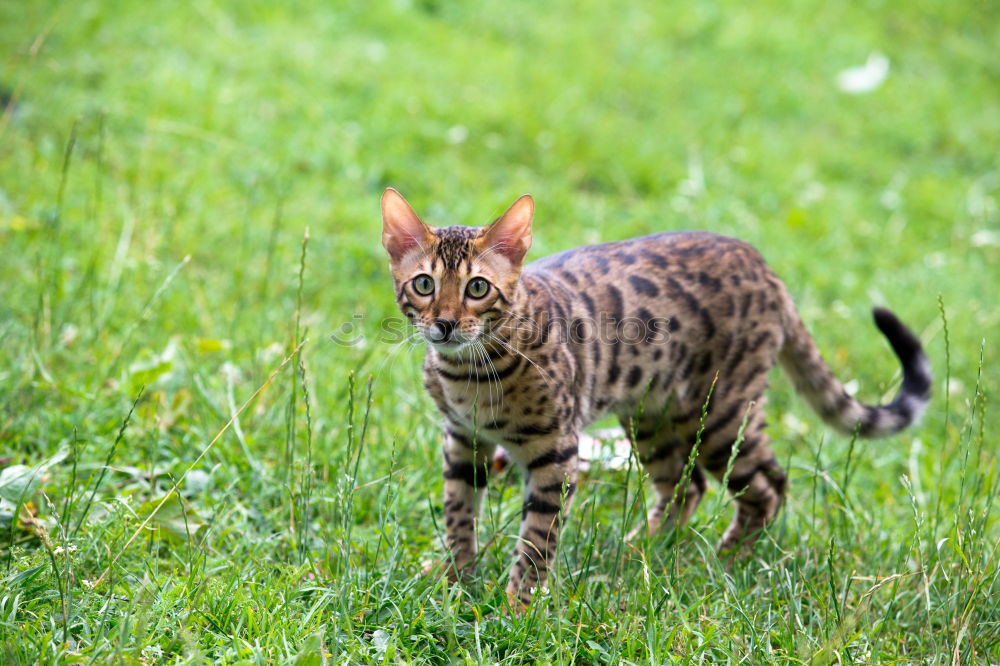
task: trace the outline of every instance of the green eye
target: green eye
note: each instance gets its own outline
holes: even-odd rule
[[[422,274],[413,279],[413,288],[418,294],[426,296],[432,294],[434,291],[434,282],[432,278],[426,274]]]
[[[478,299],[483,297],[489,292],[489,284],[484,278],[476,278],[467,283],[466,292],[470,297]]]

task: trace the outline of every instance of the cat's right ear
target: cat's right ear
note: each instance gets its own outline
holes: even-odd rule
[[[499,218],[489,226],[485,228],[476,242],[480,245],[480,251],[487,249],[493,249],[498,253],[508,258],[512,264],[519,266],[530,248],[532,239],[531,228],[534,207],[533,198],[528,194],[524,194]]]
[[[400,193],[392,188],[387,188],[381,199],[381,208],[383,219],[382,244],[393,261],[398,261],[406,254],[415,248],[425,248],[429,246],[433,236],[429,227],[422,222]]]

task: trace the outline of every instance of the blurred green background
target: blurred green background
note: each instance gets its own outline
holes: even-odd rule
[[[836,586],[824,559],[835,538],[844,547],[845,569],[880,575],[896,544],[912,540],[912,507],[925,511],[928,544],[950,533],[939,517],[981,507],[978,541],[988,551],[997,537],[995,507],[967,503],[967,470],[995,471],[995,447],[981,447],[999,425],[982,396],[995,394],[1000,263],[1000,4],[984,2],[502,2],[4,2],[0,8],[0,458],[32,466],[64,448],[73,455],[47,471],[31,506],[54,542],[77,546],[77,575],[51,576],[47,593],[9,617],[2,630],[32,637],[6,654],[15,660],[134,657],[155,646],[166,654],[238,659],[289,657],[281,642],[310,635],[348,660],[387,657],[371,643],[375,630],[416,650],[382,622],[367,579],[345,579],[336,550],[365,552],[382,538],[374,523],[399,525],[394,567],[346,555],[349,570],[389,581],[410,580],[433,547],[432,513],[439,496],[437,416],[419,384],[420,349],[379,340],[380,322],[396,313],[380,237],[378,198],[387,185],[401,190],[429,224],[484,224],[525,191],[536,196],[533,258],[578,245],[674,229],[705,229],[742,238],[757,246],[788,284],[828,360],[871,401],[892,392],[898,367],[869,320],[872,304],[889,305],[923,337],[936,372],[936,396],[920,430],[856,451],[845,438],[831,437],[777,375],[771,400],[777,451],[792,468],[785,545],[800,573],[813,565]],[[211,530],[177,551],[231,564],[232,585],[243,586],[264,563],[276,573],[261,590],[301,591],[302,565],[344,606],[334,620],[293,594],[267,630],[221,615],[187,592],[177,599],[202,614],[172,639],[126,633],[128,612],[114,635],[94,629],[103,603],[78,581],[97,577],[143,516],[111,508],[124,497],[138,504],[163,496],[241,404],[304,336],[303,366],[282,372],[196,467],[210,484],[185,495]],[[757,644],[675,634],[659,648],[631,644],[636,632],[590,637],[620,659],[653,659],[696,644],[712,659],[821,654],[846,617],[828,601],[815,601],[815,624],[797,619]],[[918,616],[884,598],[883,639],[866,634],[870,601],[854,600],[846,633],[872,655],[937,654],[958,635],[963,604],[990,589],[977,585]],[[156,622],[180,622],[161,591],[184,580],[212,581],[150,547],[130,546],[113,569],[127,610],[140,603],[129,575],[156,580]],[[848,530],[829,528],[815,506],[818,469],[850,470],[857,465],[850,492]],[[528,659],[556,629],[496,624],[484,628],[496,659]],[[611,534],[581,530],[581,544],[620,537],[624,479],[613,475],[590,496]],[[44,543],[27,521],[9,520],[15,574],[46,562]],[[883,53],[891,64],[884,82],[862,95],[839,90],[838,74]],[[468,605],[433,609],[445,654],[465,640],[454,620]],[[710,599],[726,597],[689,556],[686,585]],[[358,477],[344,481],[357,447],[369,376],[374,383]],[[381,596],[424,610],[431,582]],[[349,348],[330,339],[347,323],[359,327],[366,340]],[[64,501],[81,517],[83,532],[66,530],[54,508]],[[575,621],[600,624],[618,611],[574,607]],[[119,426],[142,385],[146,387],[122,443],[114,445]],[[516,481],[495,499],[502,511],[517,514]],[[717,537],[726,516],[701,516],[706,543]],[[502,577],[509,541],[491,555],[489,570]],[[911,634],[918,623],[942,627],[949,640]],[[725,610],[713,606],[721,631],[742,632]],[[603,658],[579,639],[568,660]],[[279,613],[272,602],[252,598],[257,613]],[[522,653],[501,638],[512,631],[526,641]],[[633,598],[624,617],[648,612]],[[310,233],[299,290],[304,229]],[[80,499],[96,487],[95,511]],[[948,315],[948,349],[938,299]],[[788,598],[815,593],[792,586]]]

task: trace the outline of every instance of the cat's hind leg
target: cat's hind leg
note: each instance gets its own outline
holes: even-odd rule
[[[638,457],[651,479],[654,487],[655,499],[647,514],[645,525],[637,527],[626,537],[631,540],[639,536],[646,530],[652,535],[663,525],[683,525],[695,511],[706,489],[705,477],[697,463],[689,464],[690,446],[672,430],[665,427],[661,419],[647,419],[640,421],[633,431]],[[633,426],[631,419],[623,419],[623,425],[629,432]]]
[[[768,443],[761,400],[745,409],[721,408],[709,413],[703,433],[703,439],[699,451],[699,460],[708,472],[721,481],[725,479],[727,488],[734,498],[737,508],[736,514],[724,533],[719,545],[720,554],[727,557],[747,553],[763,529],[775,516],[784,498],[786,477]],[[740,438],[739,433],[743,420],[742,415],[746,413],[746,425]]]

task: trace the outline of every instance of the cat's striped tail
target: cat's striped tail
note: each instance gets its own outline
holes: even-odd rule
[[[892,401],[884,405],[870,405],[862,403],[849,395],[822,358],[813,340],[793,308],[789,308],[786,324],[786,339],[780,355],[781,365],[790,376],[796,388],[824,420],[828,424],[843,432],[869,438],[888,436],[903,430],[919,418],[930,399],[932,379],[929,362],[917,337],[889,310],[877,307],[873,311],[875,324],[886,337],[902,365],[903,378],[900,390]]]

